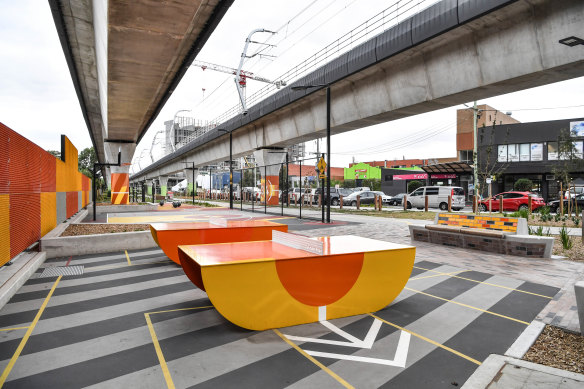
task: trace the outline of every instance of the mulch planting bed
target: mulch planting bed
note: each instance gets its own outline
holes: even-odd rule
[[[567,332],[553,326],[547,325],[536,341],[528,351],[523,359],[527,361],[565,370],[580,374],[584,374],[584,337],[582,336]]]
[[[71,224],[60,236],[73,236],[88,235],[101,234],[125,232],[144,231],[149,229],[149,224]]]

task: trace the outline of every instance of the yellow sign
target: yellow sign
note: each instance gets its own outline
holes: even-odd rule
[[[317,167],[320,172],[324,175],[324,173],[326,169],[327,165],[323,157],[322,156],[318,162]],[[323,178],[322,176],[321,178]]]
[[[326,174],[325,173],[321,173],[320,175],[319,173],[319,179],[324,179],[326,178]]]

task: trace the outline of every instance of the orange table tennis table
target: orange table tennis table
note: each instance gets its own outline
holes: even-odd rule
[[[288,226],[284,224],[280,224],[264,220],[230,221],[223,219],[212,219],[209,221],[191,223],[152,223],[150,227],[152,235],[155,241],[168,257],[176,263],[180,264],[177,246],[182,245],[205,244],[250,241],[271,239],[273,229],[287,233]]]
[[[226,319],[241,327],[253,330],[276,328],[372,312],[382,309],[397,297],[404,287],[412,271],[415,257],[415,247],[390,243],[356,236],[334,236],[315,238],[300,237],[322,245],[322,255],[298,246],[293,247],[280,240],[271,240],[203,245],[179,245],[179,257],[186,274],[196,286],[206,291],[213,305]]]

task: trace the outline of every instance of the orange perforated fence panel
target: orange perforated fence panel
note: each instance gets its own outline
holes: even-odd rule
[[[91,180],[78,171],[78,152],[72,143],[63,135],[61,153],[65,160],[58,159],[0,122],[0,266],[6,263],[51,230],[58,224],[78,212],[80,203],[84,206],[90,201]]]
[[[518,218],[507,218],[487,216],[466,215],[454,214],[439,214],[438,220],[438,224],[449,225],[461,227],[476,228],[488,229],[501,231],[516,232],[517,230]]]

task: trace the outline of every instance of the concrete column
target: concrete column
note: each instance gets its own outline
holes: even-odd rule
[[[168,176],[159,176],[158,182],[159,180],[160,190],[161,196],[166,196],[167,194],[167,188],[168,180]]]
[[[147,195],[152,196],[153,182],[153,180],[149,179],[147,180],[145,180],[146,190]]]
[[[262,176],[261,183],[261,202],[267,201],[267,205],[279,205],[279,199],[278,193],[279,187],[279,174],[281,165],[285,160],[286,154],[283,149],[262,149],[254,151],[254,156]],[[266,171],[264,171],[264,166],[269,165],[271,166],[267,166]],[[264,198],[267,191],[267,199]]]
[[[118,152],[121,152],[121,166],[110,166],[111,177],[110,179],[111,185],[111,200],[112,204],[128,204],[129,200],[129,174],[130,164],[136,147],[135,143],[106,142],[104,144],[107,163],[117,163],[118,159]]]

